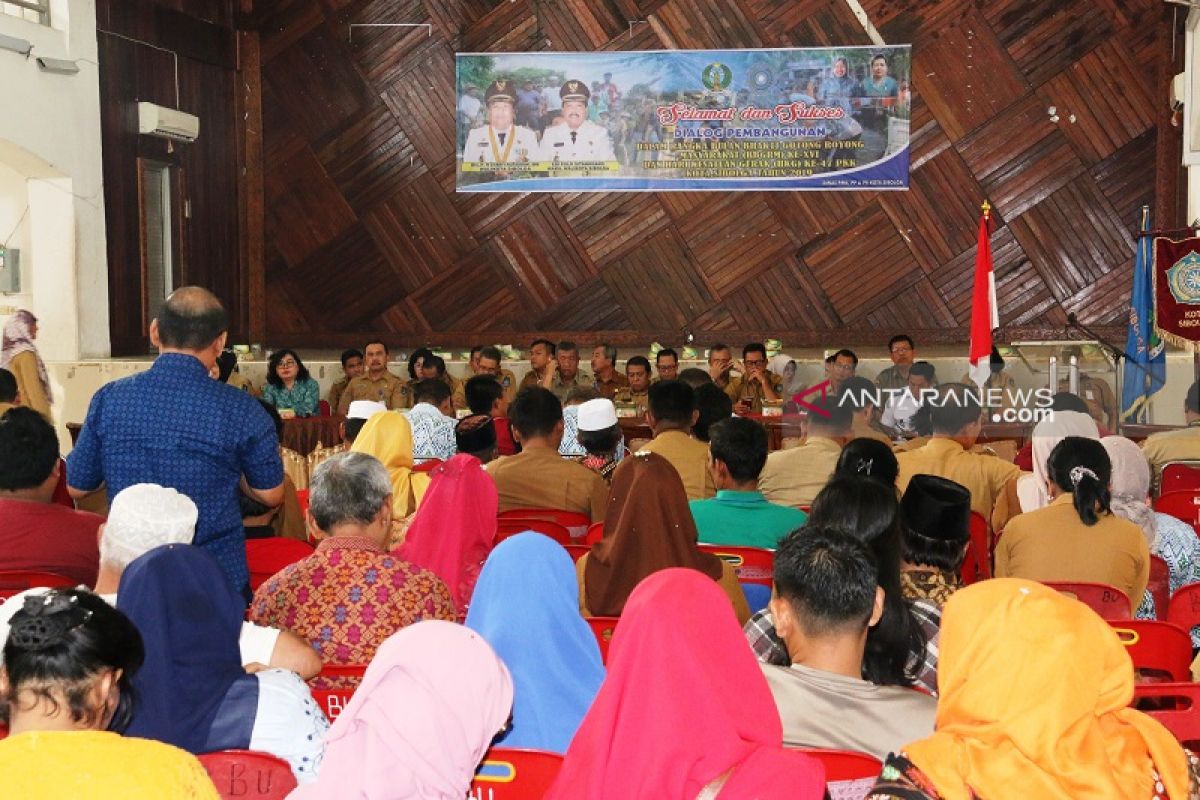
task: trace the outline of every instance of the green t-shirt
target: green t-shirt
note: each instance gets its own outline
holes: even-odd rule
[[[714,498],[690,501],[689,505],[698,530],[700,543],[775,549],[780,539],[807,522],[807,514],[801,510],[768,502],[760,491],[719,490]]]

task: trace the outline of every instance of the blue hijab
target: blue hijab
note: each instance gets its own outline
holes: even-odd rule
[[[248,748],[257,710],[258,680],[243,670],[238,643],[244,606],[214,558],[199,547],[175,544],[158,547],[130,563],[120,580],[117,607],[132,620],[142,634],[146,656],[144,665],[132,679],[135,696],[134,714],[125,735],[160,740],[197,754],[227,748]]]
[[[482,635],[508,667],[513,678],[515,698],[511,730],[496,741],[506,747],[537,748],[564,754],[605,677],[599,649],[589,624],[580,616],[578,586],[572,559],[562,547],[541,533],[525,532],[504,540],[494,549],[481,569],[465,624]]]

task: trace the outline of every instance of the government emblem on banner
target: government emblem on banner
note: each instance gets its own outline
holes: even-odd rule
[[[1177,303],[1189,305],[1200,305],[1200,256],[1195,252],[1190,252],[1172,266],[1166,270],[1167,281],[1170,291]]]
[[[1200,341],[1200,290],[1200,236],[1177,240],[1159,235],[1152,241],[1153,253],[1152,272],[1154,307],[1154,330],[1165,341],[1177,346],[1190,349]]]
[[[715,62],[705,67],[702,73],[702,81],[705,87],[714,92],[719,92],[724,90],[732,83],[732,71],[728,66],[719,62]]]

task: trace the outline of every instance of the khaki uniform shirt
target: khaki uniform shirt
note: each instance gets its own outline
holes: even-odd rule
[[[388,409],[400,409],[407,408],[405,391],[407,387],[406,382],[389,371],[385,371],[381,377],[374,380],[366,373],[350,381],[340,398],[337,412],[343,416],[348,412],[350,403],[357,400],[367,400],[384,403]]]
[[[555,451],[535,448],[515,455],[502,457],[489,463],[486,468],[496,483],[499,496],[498,513],[519,508],[545,508],[576,512],[588,515],[593,523],[603,521],[608,501],[608,484],[594,472],[574,461],[565,459]]]
[[[875,380],[876,385],[881,389],[890,389],[899,390],[908,387],[908,377],[905,375],[901,375],[897,366],[894,365],[881,371],[878,375]]]
[[[891,447],[894,443],[886,434],[874,428],[860,416],[856,414],[853,420],[851,431],[852,438],[862,438],[873,439],[884,443]]]
[[[655,453],[668,460],[680,475],[689,500],[701,500],[713,497],[716,492],[714,483],[708,469],[708,445],[681,431],[671,430],[660,434],[638,451]]]
[[[832,475],[841,452],[841,446],[837,441],[824,437],[810,436],[802,446],[770,453],[758,480],[758,488],[770,502],[791,507],[808,506],[829,480]]]
[[[575,377],[568,381],[564,381],[559,373],[556,372],[551,388],[551,390],[561,402],[565,402],[571,390],[577,387],[590,387],[594,385],[594,381],[590,375],[580,371],[576,373]]]
[[[729,382],[723,389],[731,399],[735,407],[744,396],[752,398],[750,413],[761,414],[764,395],[762,386],[757,382],[747,382],[744,376],[732,377]],[[766,369],[764,375],[779,398],[784,400],[783,393],[783,378]]]
[[[594,379],[594,385],[602,398],[613,400],[618,391],[629,386],[628,378],[623,374],[614,370],[611,379],[604,381],[597,376]]]
[[[47,395],[41,381],[37,366],[37,357],[33,352],[25,351],[13,357],[8,368],[13,374],[17,384],[21,399],[21,404],[25,407],[32,408],[48,420],[52,420],[51,411],[51,399]]]
[[[897,486],[902,494],[915,474],[932,474],[954,481],[967,488],[971,495],[971,508],[990,520],[997,498],[1002,494],[1007,483],[1021,474],[1016,464],[1003,461],[996,457],[967,451],[959,443],[947,438],[934,437],[917,449],[897,453],[899,468]]]
[[[1085,402],[1088,407],[1090,416],[1095,420],[1098,426],[1111,430],[1115,428],[1114,419],[1116,408],[1116,400],[1114,392],[1107,382],[1081,372],[1079,376],[1079,389],[1078,394]],[[1059,391],[1064,392],[1069,390],[1069,380],[1060,380]]]
[[[1102,515],[1095,525],[1085,526],[1074,507],[1072,494],[1062,494],[1046,507],[1014,517],[1009,521],[995,549],[996,576],[1024,578],[1037,581],[1086,582],[1107,584],[1121,590],[1130,598],[1132,612],[1140,605],[1149,578],[1150,554],[1146,539],[1139,525],[1113,515]]]
[[[1174,461],[1200,461],[1200,419],[1181,429],[1157,433],[1150,436],[1142,443],[1142,450],[1157,477],[1165,464]]]
[[[343,377],[342,379],[334,383],[330,388],[327,400],[332,411],[336,414],[340,406],[340,400],[350,381],[350,377]]]
[[[509,369],[502,369],[496,378],[502,386],[504,398],[510,404],[515,397],[518,384],[514,374]],[[452,391],[452,403],[456,409],[467,409],[468,405],[465,395],[465,385],[469,379],[476,376],[472,375],[459,381]]]

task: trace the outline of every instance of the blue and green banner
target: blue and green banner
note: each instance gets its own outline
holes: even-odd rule
[[[882,47],[842,47],[740,50],[559,53],[463,53],[456,56],[457,112],[457,191],[907,190],[909,181],[910,45]]]

